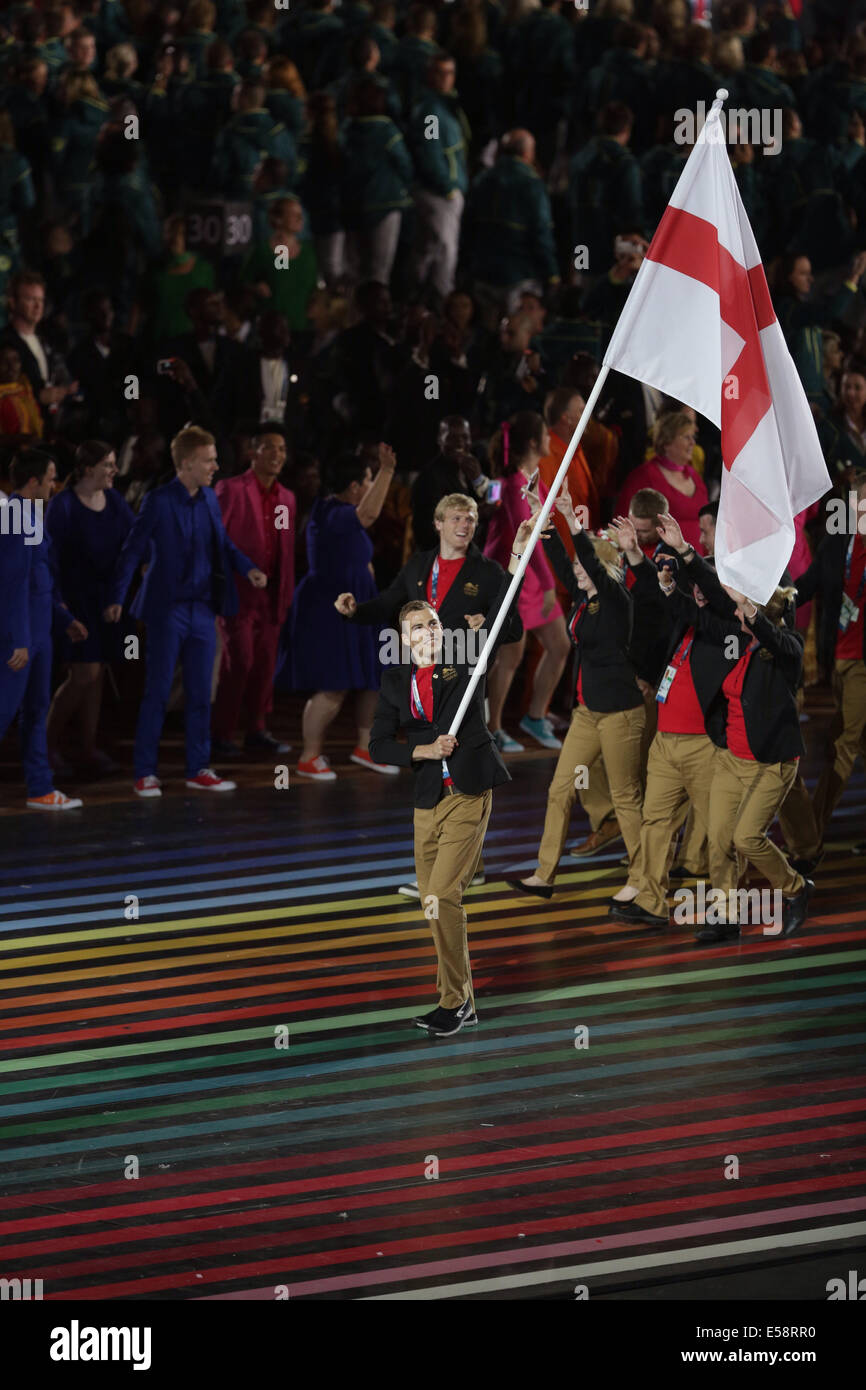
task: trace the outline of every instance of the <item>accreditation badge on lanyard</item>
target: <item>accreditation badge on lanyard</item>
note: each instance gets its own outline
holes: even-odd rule
[[[439,558],[438,554],[434,561],[431,576],[431,601],[434,611],[438,611],[437,604],[438,583],[439,573]]]
[[[688,641],[683,641],[674,656],[672,662],[668,665],[660,682],[655,696],[657,703],[665,703],[673,681],[678,671],[687,659],[693,640],[692,636]]]
[[[850,595],[843,592],[838,625],[839,630],[844,633],[849,625],[858,621],[860,611],[859,606],[866,584],[866,569],[865,567],[858,586],[856,599],[852,599]],[[850,575],[853,550],[856,537],[852,536],[846,556],[845,571],[845,585],[847,585]]]
[[[419,719],[426,720],[426,715],[421,701],[417,683],[416,675],[413,669],[411,677],[411,698],[414,717]],[[442,774],[443,780],[449,779],[451,775],[448,768],[446,759],[442,759]]]

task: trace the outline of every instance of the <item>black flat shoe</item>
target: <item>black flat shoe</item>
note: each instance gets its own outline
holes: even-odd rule
[[[823,859],[823,849],[815,857],[811,858],[806,857],[800,858],[793,858],[789,860],[792,868],[806,879],[810,878]]]
[[[711,926],[705,926],[695,934],[695,941],[700,944],[718,944],[726,942],[732,942],[738,939],[740,935],[740,926],[735,923],[721,923]]]
[[[506,883],[511,887],[526,894],[536,896],[548,900],[553,896],[553,885],[536,886],[526,884],[518,878],[507,878]]]
[[[806,877],[803,887],[798,894],[784,903],[783,912],[783,936],[790,937],[805,921],[807,916],[809,901],[815,887],[814,882]]]
[[[643,924],[666,929],[669,925],[669,917],[653,914],[642,908],[634,900],[628,901],[611,899],[608,903],[608,910],[609,916],[618,921]]]

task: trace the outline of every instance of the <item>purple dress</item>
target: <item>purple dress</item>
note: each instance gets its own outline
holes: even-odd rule
[[[379,689],[380,673],[378,657],[379,635],[376,627],[347,621],[333,606],[340,593],[351,592],[359,604],[377,595],[377,586],[368,566],[373,556],[373,543],[358,519],[355,507],[332,497],[315,499],[306,530],[309,570],[296,589],[291,610],[291,638],[290,643],[291,689],[308,691]]]
[[[102,616],[104,608],[110,603],[110,584],[120,551],[135,518],[125,499],[111,487],[105,490],[106,506],[100,513],[86,507],[71,487],[65,489],[52,499],[46,511],[45,524],[53,542],[58,566],[60,592],[71,611],[89,630],[85,642],[71,643],[64,633],[58,644],[58,654],[66,662],[98,662],[119,660],[127,623],[106,624]]]

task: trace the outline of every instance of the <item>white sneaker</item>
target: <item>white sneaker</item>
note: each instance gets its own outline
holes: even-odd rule
[[[135,781],[134,786],[134,790],[137,795],[141,797],[162,797],[161,781],[154,775],[149,775]]]
[[[201,769],[194,778],[187,778],[185,784],[189,788],[217,792],[227,792],[236,789],[237,784],[233,781],[221,778],[211,769]]]
[[[26,804],[28,808],[47,811],[67,811],[81,808],[83,803],[80,799],[68,797],[57,789],[47,794],[39,797],[28,798]]]

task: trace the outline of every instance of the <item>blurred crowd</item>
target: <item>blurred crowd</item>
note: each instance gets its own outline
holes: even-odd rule
[[[49,497],[47,531],[61,525],[60,497],[72,491],[85,506],[65,505],[67,576],[88,562],[106,578],[145,499],[176,477],[171,442],[192,425],[214,440],[227,530],[230,481],[256,479],[264,497],[275,480],[292,518],[288,540],[251,559],[271,579],[268,639],[243,658],[259,669],[254,693],[215,674],[218,746],[231,752],[245,700],[255,707],[246,735],[261,748],[274,685],[321,699],[306,719],[300,763],[324,775],[322,736],[347,691],[376,691],[376,666],[339,658],[335,672],[300,657],[292,637],[353,584],[335,561],[328,498],[365,509],[363,547],[351,558],[377,592],[392,584],[411,554],[438,546],[437,503],[458,493],[474,502],[473,544],[495,557],[500,530],[522,515],[511,479],[538,476],[543,497],[595,381],[609,337],[700,127],[681,118],[728,90],[726,106],[756,113],[728,147],[738,186],[762,253],[777,314],[815,416],[835,492],[843,496],[866,466],[866,3],[703,3],[699,0],[442,0],[441,4],[336,0],[48,0],[6,5],[0,23],[0,490]],[[643,490],[656,490],[700,553],[722,472],[718,431],[682,404],[613,371],[568,474],[571,498],[597,530]],[[551,712],[570,646],[549,572],[523,625],[537,640],[522,642],[524,730],[541,745],[559,747]],[[85,656],[65,630],[54,658],[69,664],[54,718],[53,760],[64,765],[64,731],[81,713],[85,760],[95,760],[102,672],[116,655],[105,630]],[[808,569],[827,508],[801,517],[790,579]],[[109,493],[116,529],[87,552],[82,528]],[[500,686],[492,685],[495,731],[515,673],[500,656]],[[357,756],[366,763],[370,710],[361,710]]]

